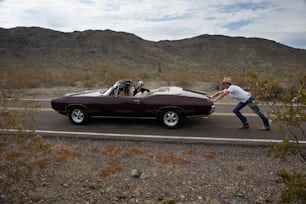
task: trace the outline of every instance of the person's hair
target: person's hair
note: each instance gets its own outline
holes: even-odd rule
[[[142,85],[144,85],[144,82],[143,81],[139,81],[137,84],[137,87],[135,88],[138,88]]]
[[[222,82],[222,85],[226,84],[231,85],[233,84],[230,82]]]

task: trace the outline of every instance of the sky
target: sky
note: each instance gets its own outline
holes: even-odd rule
[[[64,32],[68,32],[90,30],[111,30],[132,33],[146,40],[156,41],[163,40],[175,40],[189,38],[205,34],[214,35],[220,35],[246,37],[255,37],[269,39],[288,46],[296,48],[306,49],[306,0],[0,0],[0,28],[11,28],[19,26],[33,27],[31,26],[46,28]]]

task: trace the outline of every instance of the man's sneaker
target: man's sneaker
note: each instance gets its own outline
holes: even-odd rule
[[[269,131],[270,129],[270,127],[262,126],[264,127],[258,128],[258,130],[265,131]]]
[[[247,124],[245,124],[241,126],[240,125],[239,129],[248,129],[249,127],[249,125]]]

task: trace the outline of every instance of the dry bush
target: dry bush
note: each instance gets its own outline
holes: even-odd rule
[[[192,148],[190,148],[184,151],[184,152],[189,155],[194,155],[195,154],[195,150]]]
[[[0,152],[3,152],[6,148],[8,144],[9,143],[5,142],[0,141]]]
[[[8,203],[23,203],[27,200],[29,202],[33,202],[36,198],[31,199],[32,192],[38,184],[37,185],[38,180],[45,171],[41,169],[50,163],[48,150],[45,149],[49,147],[42,144],[45,143],[37,137],[33,137],[29,135],[16,134],[18,135],[3,135],[0,137],[2,146],[0,154],[0,173],[3,179],[2,182],[6,183],[6,185],[0,185],[2,200]],[[37,148],[34,152],[32,149],[36,147]],[[40,169],[35,168],[39,167]],[[31,146],[31,148],[27,147]]]
[[[104,153],[102,154],[111,155],[115,155],[121,153],[122,149],[122,148],[118,146],[113,144],[109,144],[102,152]]]
[[[4,160],[8,161],[12,161],[20,158],[25,156],[25,152],[24,152],[17,150],[11,150],[13,151],[6,152],[4,153],[2,157],[3,157]]]
[[[100,168],[97,173],[97,176],[102,177],[106,177],[112,174],[114,174],[122,171],[123,169],[122,165],[116,160],[111,160],[107,165]]]
[[[47,143],[39,142],[35,142],[37,143],[29,143],[24,145],[23,149],[28,152],[35,153],[43,152],[47,153],[51,153],[51,145]]]
[[[135,147],[130,147],[125,151],[124,151],[123,155],[124,157],[128,157],[132,155],[143,154],[147,152],[147,148]]]
[[[55,160],[59,162],[61,161],[65,161],[69,159],[70,158],[78,157],[81,156],[81,153],[71,150],[69,147],[66,147],[62,145],[57,145],[53,147],[55,154]]]
[[[237,164],[236,167],[237,170],[240,171],[244,171],[245,169],[245,167],[241,164]]]
[[[18,88],[34,88],[43,87],[66,86],[76,86],[76,85],[85,87],[108,86],[116,81],[120,79],[136,79],[143,80],[166,81],[170,81],[175,84],[190,85],[190,82],[199,81],[212,81],[216,79],[218,80],[224,76],[217,72],[215,74],[211,72],[205,71],[205,69],[198,70],[187,68],[169,68],[162,70],[156,70],[145,67],[135,67],[132,69],[127,69],[126,67],[110,64],[99,64],[81,68],[69,66],[59,67],[53,67],[47,70],[42,68],[41,69],[28,67],[21,70],[16,68],[5,69],[0,76],[0,80],[5,79],[5,89]]]
[[[93,153],[94,154],[100,153],[98,152],[100,151],[99,148],[96,146],[91,147],[89,148],[89,152]]]
[[[37,193],[31,196],[31,200],[36,203],[37,203],[44,200],[45,199],[44,195],[40,194],[41,193]]]
[[[34,193],[39,183],[39,178],[43,178],[47,174],[53,177],[45,166],[50,164],[53,160],[54,156],[52,150],[54,150],[56,155],[65,155],[65,158],[78,156],[81,154],[58,146],[56,148],[52,149],[52,146],[43,141],[41,136],[39,136],[31,132],[24,131],[24,129],[20,122],[26,122],[28,127],[35,127],[32,107],[34,103],[22,103],[18,100],[9,100],[5,92],[2,87],[0,90],[0,101],[1,105],[0,112],[0,129],[17,129],[17,133],[3,134],[0,138],[0,167],[1,183],[6,185],[0,185],[0,190],[1,194],[0,203],[29,203],[38,202],[44,199],[39,195]],[[26,109],[22,114],[22,118],[15,112],[8,108],[12,106],[17,107],[22,107],[27,106]]]
[[[209,150],[205,150],[203,153],[203,157],[204,156],[207,158],[213,158],[215,156],[216,152],[214,151]]]
[[[16,112],[9,111],[6,107],[1,107],[0,110],[1,117],[0,118],[0,128],[3,129],[21,129],[23,128],[21,124],[20,125],[19,120]]]
[[[55,161],[57,162],[61,162],[69,160],[68,159],[68,157],[64,155],[56,155]]]
[[[32,160],[32,164],[33,164],[41,168],[45,167],[48,163],[49,165],[50,160],[49,158],[45,156],[45,157],[36,158]]]
[[[175,154],[170,153],[164,154],[156,153],[152,153],[148,155],[150,158],[157,159],[155,160],[163,164],[170,164],[177,165],[175,164],[182,165],[187,164],[188,162],[187,160],[181,157],[176,156]]]

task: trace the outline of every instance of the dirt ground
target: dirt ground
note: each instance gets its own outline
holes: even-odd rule
[[[49,138],[44,138],[43,141],[51,145],[51,152],[46,155],[35,155],[32,172],[35,182],[33,188],[27,188],[28,179],[19,183],[13,180],[8,183],[4,174],[0,174],[0,183],[2,191],[0,197],[0,203],[10,203],[9,197],[6,193],[9,186],[9,192],[18,192],[22,197],[21,203],[78,203],[90,204],[94,203],[145,204],[166,203],[193,204],[217,204],[226,203],[230,204],[269,203],[276,203],[284,186],[280,182],[276,173],[281,169],[294,169],[300,172],[306,172],[306,166],[296,157],[291,157],[285,161],[282,161],[266,156],[267,147],[257,146],[220,145],[204,144],[163,143],[159,142],[125,141]],[[51,98],[65,93],[86,90],[82,88],[68,87],[64,88],[22,90],[11,92],[11,96],[34,98]],[[5,152],[21,144],[7,144],[1,137],[1,158],[5,158]],[[214,89],[209,89],[210,93]]]
[[[266,156],[266,147],[255,146],[251,147],[245,146],[168,143],[132,141],[121,141],[48,138],[43,140],[51,145],[52,152],[45,155],[41,155],[32,161],[33,167],[32,172],[35,182],[34,188],[23,188],[28,179],[13,185],[18,190],[18,194],[25,195],[21,202],[28,203],[32,202],[43,203],[132,203],[164,203],[197,204],[208,203],[212,204],[225,203],[233,204],[242,203],[276,203],[284,186],[278,182],[277,171],[281,169],[294,169],[305,172],[305,166],[296,157],[292,157],[285,161],[280,161]],[[8,196],[2,191],[0,199],[0,203],[6,203]],[[12,183],[8,184],[1,182],[1,185],[7,185],[12,189]],[[4,181],[5,177],[1,176],[0,180]],[[12,148],[11,144],[6,148]],[[0,154],[3,158],[4,153]]]

